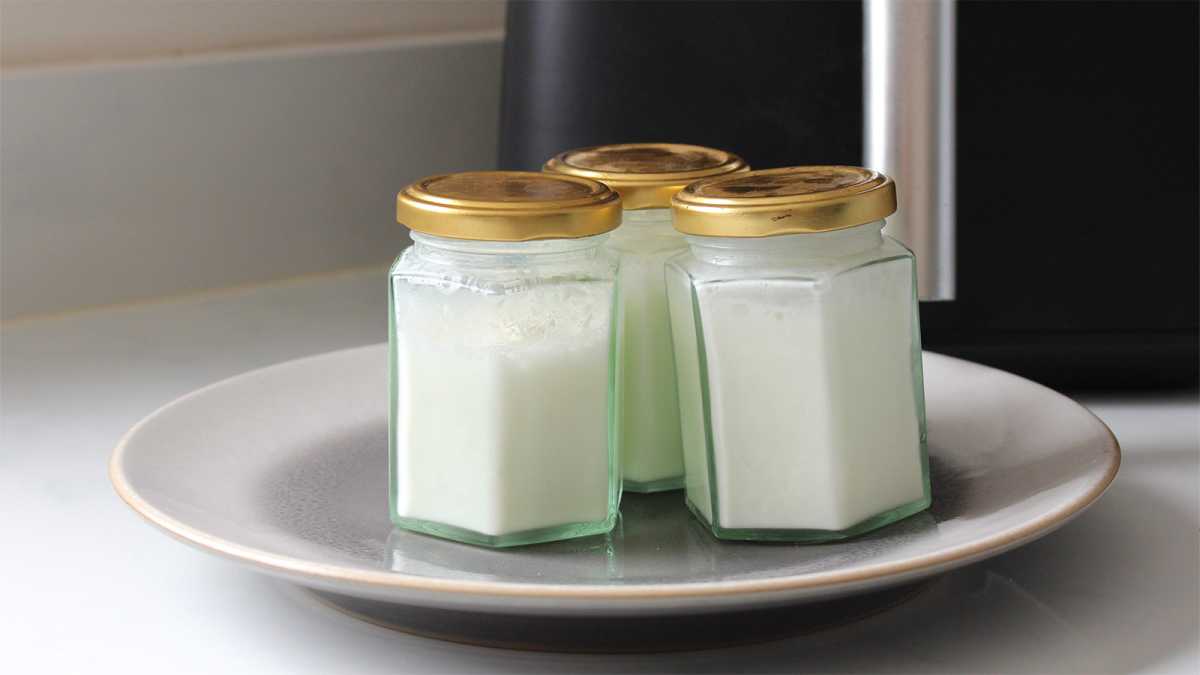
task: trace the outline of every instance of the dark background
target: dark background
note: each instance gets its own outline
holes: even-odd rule
[[[957,8],[957,298],[950,302],[921,303],[925,347],[1007,368],[1056,386],[1141,387],[1196,384],[1200,293],[1200,214],[1198,194],[1198,4],[1193,2],[961,2]],[[537,169],[549,156],[571,147],[648,139],[687,142],[733,150],[758,168],[804,164],[862,164],[862,8],[860,2],[566,2],[510,2],[508,15],[501,128],[501,168]]]

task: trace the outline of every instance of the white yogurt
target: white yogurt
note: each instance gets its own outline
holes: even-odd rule
[[[684,470],[672,345],[664,276],[665,263],[668,258],[688,248],[684,237],[671,227],[671,211],[664,208],[625,211],[622,226],[612,233],[607,246],[621,257],[619,275],[623,317],[623,372],[621,382],[622,417],[621,422],[621,460],[626,489],[643,492],[682,487]]]
[[[922,397],[911,253],[879,233],[882,222],[841,231],[739,240],[688,237],[694,248],[671,263],[668,278],[681,402],[689,503],[710,523],[723,530],[795,530],[844,531],[899,507],[927,504]]]
[[[611,280],[581,281],[554,279],[552,270],[539,270],[532,284],[519,280],[529,272],[510,260],[512,283],[484,283],[468,276],[459,283],[436,279],[423,284],[420,263],[398,262],[408,276],[394,286],[394,507],[396,517],[453,526],[491,538],[578,523],[603,523],[615,514],[615,471],[609,434],[611,359],[614,288]],[[493,293],[480,293],[479,287],[493,288]]]

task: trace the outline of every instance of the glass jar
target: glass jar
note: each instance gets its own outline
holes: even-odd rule
[[[398,220],[412,229],[413,245],[401,254],[390,271],[390,504],[392,521],[400,527],[473,544],[508,546],[604,533],[614,526],[620,494],[615,422],[615,377],[618,369],[615,258],[600,246],[620,220],[620,197],[604,185],[586,179],[527,172],[478,172],[429,177],[407,187],[398,197]]]
[[[700,179],[749,169],[738,156],[716,149],[690,145],[662,143],[634,143],[583,148],[562,153],[547,162],[544,171],[590,178],[603,182],[621,195],[624,209],[622,223],[605,245],[620,257],[623,371],[620,381],[621,430],[620,451],[625,491],[650,492],[683,488],[684,465],[664,277],[665,259],[687,248],[686,240],[671,226],[670,198],[687,184]]]
[[[675,227],[687,235],[689,250],[668,262],[667,280],[680,400],[689,507],[721,539],[823,541],[858,535],[926,509],[930,503],[919,324],[913,253],[881,232],[885,217],[895,211],[895,187],[888,177],[856,167],[801,167],[761,171],[693,183],[674,198]]]

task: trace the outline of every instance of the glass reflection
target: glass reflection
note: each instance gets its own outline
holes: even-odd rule
[[[733,542],[717,540],[689,513],[679,492],[625,495],[621,507],[622,515],[613,531],[605,535],[506,549],[488,549],[394,529],[386,539],[386,565],[393,571],[420,576],[533,583],[660,583],[707,582],[804,574],[862,564],[925,539],[938,528],[931,514],[921,513],[873,533],[848,541],[817,545],[789,543]]]

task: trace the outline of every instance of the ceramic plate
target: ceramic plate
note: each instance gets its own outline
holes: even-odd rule
[[[715,540],[688,515],[680,493],[625,496],[619,526],[611,535],[497,551],[392,530],[386,512],[387,357],[384,345],[324,354],[255,371],[204,388],[165,406],[134,427],[117,446],[111,461],[111,478],[122,499],[153,524],[195,546],[313,589],[324,599],[374,619],[438,634],[489,613],[521,617],[681,617],[822,603],[822,617],[863,610],[847,597],[882,592],[884,605],[909,592],[900,587],[1024,544],[1066,523],[1098,498],[1117,473],[1120,449],[1108,429],[1088,411],[1060,394],[1005,372],[935,354],[924,356],[934,506],[926,512],[854,540],[824,545],[726,543]],[[423,615],[427,625],[417,627],[413,607],[444,614]]]

